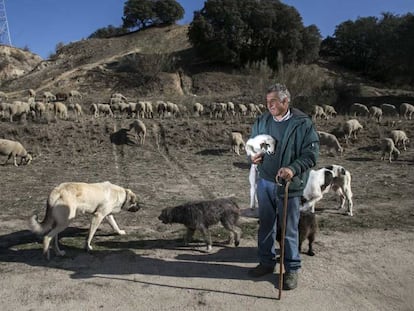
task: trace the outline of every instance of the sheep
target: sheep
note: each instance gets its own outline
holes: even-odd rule
[[[55,102],[54,105],[54,111],[55,117],[59,117],[60,119],[67,120],[68,118],[68,110],[65,104],[61,102]]]
[[[363,104],[357,103],[353,103],[350,108],[350,115],[354,117],[358,115],[367,116],[368,118],[369,114],[369,110],[367,106]]]
[[[6,162],[2,165],[6,165],[9,159],[13,156],[14,158],[14,166],[18,166],[16,157],[21,157],[21,160],[19,165],[23,164],[23,161],[27,166],[32,161],[32,157],[26,150],[21,143],[16,141],[5,139],[0,139],[0,154],[8,156]]]
[[[270,154],[268,155],[275,153],[276,143],[275,139],[271,136],[266,134],[261,134],[247,140],[245,148],[246,154],[251,157],[259,153],[265,153]],[[258,205],[257,196],[257,181],[258,177],[257,170],[257,164],[252,164],[250,168],[249,174],[250,194],[250,208],[254,209]]]
[[[30,112],[30,105],[26,102],[19,101],[15,101],[10,105],[8,106],[10,119],[10,122],[13,122],[13,117],[15,116],[22,117],[26,117]]]
[[[327,120],[327,116],[325,112],[324,111],[323,107],[318,105],[315,105],[312,110],[312,116],[314,120],[318,119],[318,118]]]
[[[71,90],[69,93],[69,101],[72,102],[77,99],[81,100],[82,99],[82,95],[79,91],[75,90]]]
[[[240,149],[245,147],[245,143],[243,139],[242,134],[239,132],[231,132],[231,147],[234,152],[238,155],[240,155]]]
[[[414,106],[410,104],[406,103],[402,103],[399,108],[401,118],[403,115],[406,120],[411,120],[414,112]]]
[[[301,210],[310,210],[313,214],[315,211],[315,204],[322,199],[324,194],[328,192],[332,189],[337,194],[340,196],[341,201],[338,209],[343,209],[347,200],[348,204],[348,215],[353,217],[353,206],[351,184],[351,173],[342,166],[338,165],[330,165],[317,170],[310,170],[309,177],[303,193],[302,204]]]
[[[139,102],[135,104],[136,109],[133,110],[136,112],[136,115],[143,119],[145,116],[146,109],[146,105],[144,101],[137,101]],[[130,104],[131,106],[131,103]]]
[[[395,106],[390,104],[386,104],[386,103],[381,105],[381,108],[383,112],[383,115],[392,116],[396,116],[398,117],[399,115]]]
[[[79,103],[75,103],[75,104],[72,103],[68,105],[68,109],[74,111],[75,115],[77,120],[79,120],[79,117],[83,115],[83,113],[81,105]]]
[[[166,103],[167,107],[167,111],[172,117],[176,117],[181,114],[180,113],[178,105],[174,103],[167,101]]]
[[[369,117],[371,118],[375,118],[379,124],[380,120],[381,122],[382,116],[382,109],[378,107],[374,106],[371,106],[369,109]]]
[[[9,103],[1,102],[0,103],[0,114],[3,119],[5,116],[5,112],[8,112],[9,110],[10,103],[9,105]]]
[[[357,135],[363,128],[363,127],[359,122],[357,119],[351,119],[347,121],[346,121],[343,127],[344,129],[345,137],[347,144],[348,142],[350,137],[353,136],[354,139],[357,139]]]
[[[239,118],[240,116],[244,116],[246,115],[248,110],[246,106],[246,105],[239,103],[236,107],[236,114]]]
[[[325,104],[325,105],[322,106],[326,115],[328,118],[331,117],[336,117],[337,115],[337,113],[334,107],[330,105]]]
[[[43,94],[43,97],[44,103],[48,103],[54,101],[56,101],[56,96],[50,92],[49,91],[45,91]]]
[[[8,99],[8,95],[4,92],[0,91],[0,101],[7,100]]]
[[[393,162],[392,161],[392,157],[394,156],[394,160],[396,160],[400,154],[400,152],[395,146],[394,141],[390,138],[383,138],[381,142],[381,147],[382,153],[381,160],[385,160],[385,155],[388,154],[389,156],[389,163]]]
[[[147,130],[145,124],[140,120],[135,120],[130,124],[129,129],[130,130],[134,129],[136,134],[136,140],[138,143],[138,136],[140,139],[140,144],[143,145],[145,141],[145,138]]]
[[[46,111],[46,107],[44,103],[42,102],[36,101],[34,105],[34,110],[36,115],[39,119],[43,117]]]
[[[328,147],[329,151],[333,149],[342,156],[343,150],[336,136],[332,134],[321,131],[318,131],[319,138],[320,142],[320,145],[324,145]]]
[[[195,117],[199,117],[203,114],[204,108],[202,104],[197,102],[193,105],[193,112]]]
[[[36,91],[32,89],[28,89],[28,96],[30,97],[34,97],[32,98],[36,97]]]
[[[101,112],[102,113],[111,117],[115,116],[114,115],[110,106],[108,103],[103,103],[101,104],[92,104],[91,109],[92,110],[95,117],[96,118],[98,118]]]
[[[156,108],[159,118],[164,118],[167,112],[167,105],[164,101],[160,100],[159,100],[157,101],[156,102]]]
[[[400,130],[392,130],[390,133],[390,135],[396,147],[397,147],[401,144],[406,152],[407,149],[405,145],[409,143],[409,139],[407,135],[404,131]]]
[[[235,107],[234,103],[229,101],[227,104],[227,110],[228,114],[230,114],[233,118],[235,115]]]
[[[153,119],[154,115],[153,114],[153,106],[151,101],[146,101],[144,102],[145,104],[145,117],[149,119]]]
[[[120,93],[113,93],[111,96],[111,100],[114,99],[119,99],[125,102],[128,102],[127,98],[122,94]]]

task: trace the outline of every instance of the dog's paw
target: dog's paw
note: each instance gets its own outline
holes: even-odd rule
[[[126,235],[126,231],[124,230],[119,230],[118,233],[120,235]]]
[[[208,245],[206,250],[207,252],[211,252],[212,250],[212,246],[210,245]]]
[[[56,252],[58,256],[65,256],[66,252],[64,250],[60,250]]]

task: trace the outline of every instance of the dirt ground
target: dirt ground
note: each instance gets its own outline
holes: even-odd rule
[[[229,151],[228,137],[231,130],[241,131],[247,138],[253,119],[239,121],[184,118],[176,120],[144,120],[150,130],[144,146],[123,144],[122,129],[127,127],[131,120],[92,119],[88,117],[80,122],[66,121],[31,123],[0,122],[0,137],[20,140],[35,156],[31,165],[16,167],[12,165],[0,166],[1,181],[0,194],[0,270],[2,278],[0,285],[0,310],[135,310],[388,310],[414,310],[414,252],[411,244],[414,239],[413,183],[414,150],[410,146],[395,162],[380,161],[379,140],[394,128],[405,129],[411,138],[414,133],[414,121],[401,121],[392,127],[386,120],[381,125],[362,119],[365,130],[357,141],[352,141],[346,148],[343,157],[335,157],[323,150],[318,165],[341,164],[351,171],[355,210],[353,218],[336,209],[338,201],[334,195],[326,195],[317,207],[316,213],[320,228],[315,244],[315,257],[302,254],[303,264],[297,290],[283,293],[281,301],[277,300],[277,273],[258,279],[249,279],[247,269],[256,265],[256,243],[257,221],[254,217],[242,217],[240,221],[244,233],[239,247],[225,245],[226,233],[219,225],[212,228],[214,244],[212,252],[207,253],[200,239],[188,247],[182,243],[183,225],[163,225],[157,218],[162,208],[190,201],[234,195],[245,214],[248,210],[248,166],[244,155],[238,156]],[[88,254],[82,249],[89,225],[89,215],[80,215],[62,235],[60,243],[67,253],[65,257],[56,257],[53,252],[50,262],[42,257],[40,239],[28,231],[28,220],[34,212],[43,219],[47,195],[57,184],[68,181],[99,182],[106,180],[130,188],[139,196],[143,208],[135,214],[125,212],[115,215],[119,226],[128,232],[125,236],[113,235],[109,225],[103,222],[92,243],[94,250]],[[344,117],[316,123],[318,130],[332,131]],[[161,125],[161,139],[158,148],[151,128],[153,123]]]

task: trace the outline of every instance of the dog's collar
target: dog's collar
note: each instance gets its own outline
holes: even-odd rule
[[[121,207],[121,211],[122,210],[124,209],[127,202],[128,194],[126,189],[124,189],[125,193],[125,199]]]

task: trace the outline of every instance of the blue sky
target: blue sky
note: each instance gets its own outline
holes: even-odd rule
[[[122,22],[124,0],[4,0],[6,9],[12,45],[21,48],[27,47],[33,52],[44,58],[55,52],[56,45],[61,42],[65,44],[86,38],[96,30],[109,25],[120,26]],[[347,20],[354,20],[359,17],[372,16],[379,16],[383,12],[390,12],[396,14],[414,13],[414,0],[282,0],[282,2],[295,7],[301,15],[305,26],[315,24],[320,30],[323,37],[334,34],[335,26]],[[180,23],[186,24],[192,21],[194,11],[203,8],[204,0],[182,0],[178,2],[185,8],[186,15]]]

